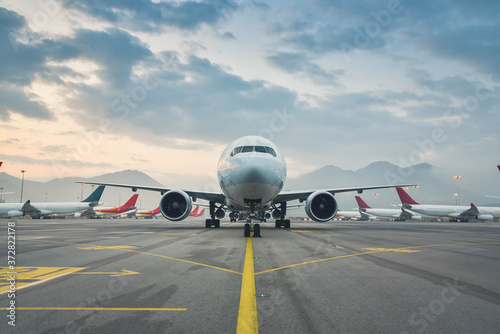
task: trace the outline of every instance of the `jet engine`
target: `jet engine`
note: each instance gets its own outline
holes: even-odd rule
[[[335,216],[338,207],[333,195],[325,191],[319,190],[309,195],[306,201],[305,210],[308,216],[315,221],[320,222],[325,222],[331,220]]]
[[[7,215],[10,217],[19,217],[23,216],[23,213],[21,211],[17,210],[10,210],[12,211],[8,211]]]
[[[215,215],[217,219],[223,219],[225,216],[225,210],[223,209],[219,209],[215,211]]]
[[[482,220],[488,221],[492,221],[493,220],[493,216],[490,214],[481,214],[477,216],[477,219]]]
[[[174,189],[169,191],[164,195],[160,201],[160,210],[163,216],[168,219],[172,221],[179,221],[184,219],[188,217],[191,212],[192,208],[192,203],[191,199],[188,194],[181,190],[176,190]]]
[[[272,211],[272,217],[275,219],[281,219],[281,211],[278,209],[276,209]]]

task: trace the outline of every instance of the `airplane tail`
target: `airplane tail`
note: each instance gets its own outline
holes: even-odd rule
[[[139,195],[138,194],[134,194],[125,204],[120,207],[124,208],[135,207],[135,205],[137,201]]]
[[[199,206],[196,206],[192,211],[190,214],[191,215],[196,215],[198,212]]]
[[[497,165],[498,170],[500,171],[500,165]]]
[[[205,209],[201,209],[203,210],[197,215],[200,216],[204,215],[205,211]]]
[[[95,190],[84,200],[81,202],[95,202],[97,203],[100,199],[105,187],[106,186],[101,185]]]
[[[367,203],[363,201],[365,200],[362,200],[360,196],[355,196],[356,200],[358,204],[359,208],[367,209],[371,209],[371,207],[366,204]]]
[[[411,198],[402,188],[398,187],[396,187],[396,189],[402,203],[402,204],[419,205],[419,203],[418,203]]]

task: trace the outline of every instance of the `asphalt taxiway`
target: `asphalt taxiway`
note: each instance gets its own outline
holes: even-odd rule
[[[274,333],[499,333],[500,323],[500,223],[337,222],[331,223],[293,222],[290,230],[274,229],[274,223],[261,224],[262,238],[243,238],[243,223],[222,222],[219,229],[206,229],[201,219],[191,219],[174,223],[163,219],[151,220],[118,219],[114,220],[15,220],[15,268],[8,268],[8,220],[2,219],[0,225],[3,230],[0,245],[0,304],[3,310],[0,319],[0,333],[245,333],[249,332]],[[8,324],[9,304],[15,300],[15,327]],[[15,269],[15,298],[9,297],[11,271]]]

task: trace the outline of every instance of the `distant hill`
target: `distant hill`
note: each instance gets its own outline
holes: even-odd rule
[[[56,202],[59,201],[79,201],[82,194],[82,185],[77,183],[77,181],[88,182],[99,182],[122,183],[136,184],[154,186],[162,186],[161,184],[144,173],[136,170],[125,170],[120,172],[110,173],[90,178],[70,177],[62,178],[58,178],[45,182],[28,181],[30,180],[25,178],[23,196],[23,202],[29,199],[33,202],[44,202],[46,197],[44,193],[48,193],[47,197],[48,201]],[[4,196],[5,202],[19,202],[20,196],[21,179],[10,175],[6,173],[0,173],[0,186],[4,188],[4,192],[16,191],[16,194]],[[116,206],[118,203],[122,204],[134,193],[130,190],[125,188],[107,187],[105,190],[101,199],[107,206]],[[160,194],[153,192],[142,191],[140,200],[142,201],[144,208],[149,208],[158,203],[160,198]],[[83,186],[83,198],[87,198],[95,187],[87,184]]]
[[[290,189],[305,189],[345,187],[396,184],[419,184],[419,189],[410,188],[408,192],[416,201],[425,204],[455,204],[456,183],[446,172],[429,164],[418,164],[404,169],[388,162],[382,161],[373,163],[356,171],[346,170],[333,166],[326,166],[317,170],[292,179],[288,179],[285,188]],[[399,204],[400,200],[395,190],[389,189],[367,191],[360,195],[368,204],[374,207],[387,207],[393,204]],[[483,195],[460,187],[460,204],[467,205],[472,202],[480,204],[491,201],[486,200]],[[345,193],[335,195],[340,208],[349,210],[357,206],[354,197],[358,193]]]
[[[456,184],[450,174],[430,164],[419,164],[404,169],[388,162],[379,161],[355,171],[342,169],[335,166],[329,165],[295,178],[288,178],[284,190],[301,190],[358,186],[397,184],[407,183],[420,185],[418,189],[409,188],[409,193],[418,202],[425,204],[455,204]],[[38,182],[25,179],[23,200],[30,199],[34,202],[45,201],[45,192],[49,201],[79,201],[82,193],[82,186],[76,181],[89,182],[104,182],[133,184],[155,186],[163,185],[146,174],[136,170],[125,170],[89,178],[70,177],[51,180],[47,182]],[[206,177],[183,175],[169,175],[168,186],[172,187],[218,191],[216,181]],[[392,204],[401,203],[394,189],[383,189],[374,191],[367,191],[361,195],[368,204],[374,207],[388,207]],[[0,187],[4,187],[3,192],[17,192],[3,197],[8,202],[19,202],[21,179],[5,173],[0,173]],[[106,206],[115,206],[123,203],[134,193],[130,190],[125,188],[108,187],[104,192],[102,199]],[[491,198],[485,198],[482,193],[475,192],[460,186],[460,204],[467,205],[473,202],[478,205],[494,204],[495,200]],[[141,195],[137,205],[145,209],[152,209],[157,206],[161,197],[159,193],[147,191],[137,191]],[[341,209],[349,210],[357,206],[354,197],[357,193],[346,193],[335,195]],[[87,197],[94,188],[87,184],[83,188],[83,198]],[[489,194],[496,194],[493,189]]]

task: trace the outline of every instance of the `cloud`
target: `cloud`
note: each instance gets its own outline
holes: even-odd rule
[[[169,2],[155,2],[147,0],[125,1],[116,0],[104,2],[96,0],[68,0],[64,3],[67,7],[72,8],[104,21],[126,28],[135,29],[150,32],[160,32],[169,27],[184,30],[194,30],[203,25],[213,26],[223,20],[237,9],[238,5],[234,2],[230,0],[198,1],[184,1],[175,3]]]
[[[113,86],[117,88],[125,88],[130,82],[133,67],[140,62],[152,57],[152,52],[139,39],[124,31],[116,29],[109,29],[105,31],[95,31],[82,29],[77,31],[74,36],[61,39],[61,42],[64,46],[58,54],[60,60],[71,58],[84,58],[95,62],[99,64],[101,68],[99,71],[100,78]]]
[[[313,63],[309,57],[302,53],[279,52],[266,57],[267,61],[273,66],[278,68],[288,73],[297,75],[300,77],[310,78],[319,83],[333,86],[337,86],[339,77],[345,71],[340,70],[333,73],[328,71]]]

